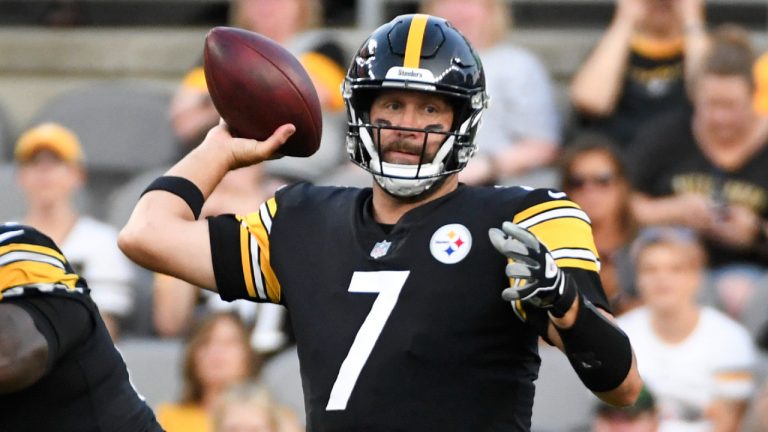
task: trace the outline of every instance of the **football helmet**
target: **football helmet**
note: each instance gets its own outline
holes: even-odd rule
[[[480,124],[482,113],[489,101],[485,88],[485,78],[480,58],[466,39],[447,21],[438,17],[420,14],[399,16],[374,31],[357,51],[342,85],[342,91],[347,110],[348,128],[346,147],[352,161],[372,173],[378,184],[390,194],[400,197],[414,197],[426,191],[440,180],[464,168],[476,150],[474,139]],[[424,133],[423,147],[427,143],[429,134],[441,134],[445,137],[433,160],[425,160],[424,151],[418,164],[412,165],[390,163],[383,161],[379,142],[382,129],[415,130],[396,125],[374,124],[369,114],[373,100],[382,89],[394,89],[427,92],[444,96],[453,107],[453,123],[449,131],[437,131],[429,129],[415,129]]]

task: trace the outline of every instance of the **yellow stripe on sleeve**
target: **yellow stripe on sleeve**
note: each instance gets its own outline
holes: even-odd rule
[[[544,221],[529,228],[532,233],[549,249],[559,267],[572,267],[595,271],[599,271],[599,265],[595,260],[599,258],[592,235],[590,225],[583,220],[573,217],[564,217]]]
[[[250,225],[251,234],[256,237],[260,249],[259,263],[261,268],[261,272],[264,277],[266,287],[266,292],[269,300],[278,303],[281,297],[281,288],[276,276],[271,266],[270,262],[269,239],[265,228],[261,223]]]
[[[269,210],[269,212],[272,218],[276,217],[277,207],[276,198],[272,197],[267,202],[267,206]]]
[[[557,200],[553,201],[548,201],[532,206],[514,216],[513,223],[518,224],[536,215],[552,209],[561,208],[579,208],[577,204],[567,200]]]
[[[12,243],[7,245],[0,247],[0,256],[4,255],[7,253],[12,252],[25,251],[38,253],[50,256],[57,259],[63,263],[67,262],[65,257],[57,251],[51,248],[43,246],[24,243]]]
[[[240,229],[241,264],[243,271],[244,282],[249,296],[253,298],[257,297],[256,292],[254,287],[253,270],[251,267],[249,233],[248,226],[241,224]]]
[[[14,287],[36,284],[52,284],[59,283],[64,285],[71,289],[74,289],[79,278],[78,275],[71,273],[66,273],[66,271],[47,263],[32,261],[17,261],[1,266],[0,267],[0,280],[2,283],[0,286],[0,292],[6,289]]]
[[[417,14],[412,17],[407,39],[404,62],[403,66],[407,68],[419,68],[424,36],[427,23],[429,16],[422,14]]]

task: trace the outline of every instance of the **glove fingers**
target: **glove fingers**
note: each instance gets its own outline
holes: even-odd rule
[[[532,275],[531,267],[527,264],[520,262],[517,261],[510,263],[506,266],[505,270],[507,277],[512,278],[516,278],[529,279]]]
[[[491,228],[489,231],[489,237],[494,247],[503,254],[511,258],[517,259],[529,255],[529,252],[525,245],[516,239],[508,236],[501,230],[497,228]]]
[[[504,289],[501,294],[503,300],[509,302],[510,302],[521,299],[520,298],[519,292],[514,288],[511,287]]]
[[[539,242],[533,234],[519,226],[511,222],[504,222],[502,225],[502,230],[510,237],[519,241],[528,248],[529,248],[535,251],[539,251]]]

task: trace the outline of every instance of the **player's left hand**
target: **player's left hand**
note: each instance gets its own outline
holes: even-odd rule
[[[565,276],[546,247],[529,231],[511,222],[503,222],[502,229],[494,228],[489,229],[489,236],[493,246],[510,260],[506,268],[506,274],[510,279],[512,286],[502,291],[502,298],[507,301],[519,300],[536,307],[553,310],[559,316],[569,308],[575,297],[575,287],[566,283]]]

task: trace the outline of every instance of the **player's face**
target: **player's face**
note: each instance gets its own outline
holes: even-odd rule
[[[396,126],[405,128],[426,129],[430,131],[449,131],[453,120],[453,108],[443,97],[419,92],[392,90],[384,90],[373,101],[370,112],[371,122],[376,125],[385,126]],[[408,165],[431,162],[439,148],[446,138],[444,134],[382,128],[380,133],[373,131],[375,142],[380,138],[381,156],[385,162]],[[422,151],[424,155],[422,160]]]
[[[200,346],[195,354],[196,372],[204,387],[217,387],[230,384],[245,378],[248,372],[248,362],[247,348],[243,342],[243,329],[234,320],[227,318],[222,318],[215,323],[207,340]]]
[[[22,190],[29,205],[34,207],[51,205],[60,201],[69,201],[74,193],[81,187],[84,181],[84,175],[82,169],[77,165],[64,161],[54,153],[46,150],[37,152],[29,161],[20,164],[17,178],[19,185]]]
[[[748,83],[743,79],[737,76],[704,75],[695,85],[694,99],[695,113],[694,121],[698,130],[705,135],[704,139],[726,143],[744,138],[749,134],[754,123],[754,113],[752,105],[752,92]]]
[[[681,306],[685,306],[695,303],[698,290],[702,282],[703,271],[699,252],[695,247],[679,243],[667,242],[654,244],[645,247],[640,253],[637,260],[637,281],[638,289],[646,305],[653,310],[664,313],[675,313]]]
[[[565,176],[564,183],[564,190],[589,216],[595,222],[621,217],[624,204],[627,186],[625,181],[619,177],[615,164],[609,155],[600,151],[590,151],[580,155],[574,159]]]

